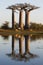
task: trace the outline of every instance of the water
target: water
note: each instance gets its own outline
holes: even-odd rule
[[[1,36],[0,34],[0,65],[21,65],[19,64],[24,65],[24,64],[27,65],[43,65],[43,35],[26,35],[28,36],[24,35],[26,36],[20,35],[15,34],[17,35],[13,36]]]

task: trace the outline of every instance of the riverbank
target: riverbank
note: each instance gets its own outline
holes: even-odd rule
[[[0,29],[0,35],[15,35],[16,34],[23,35],[34,34],[32,35],[37,34],[43,34],[43,31],[35,31],[23,30],[18,30],[17,29],[15,30],[10,29],[12,30],[9,29],[5,30],[6,29]]]

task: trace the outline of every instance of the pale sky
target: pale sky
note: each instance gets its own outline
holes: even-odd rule
[[[2,25],[2,23],[6,22],[4,21],[9,21],[11,26],[11,12],[12,14],[11,10],[6,9],[8,6],[13,5],[17,3],[26,3],[26,2],[37,6],[41,8],[34,10],[31,12],[30,13],[30,21],[34,22],[41,23],[43,24],[43,0],[0,0],[0,25]],[[16,19],[18,23],[18,16],[16,16]],[[16,14],[17,14],[17,13],[16,12]]]

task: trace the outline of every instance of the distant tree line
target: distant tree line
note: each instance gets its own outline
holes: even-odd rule
[[[0,28],[3,29],[12,29],[12,27],[9,27],[9,23],[10,22],[6,21],[5,22]],[[14,26],[14,29],[18,29],[19,28],[19,24],[17,22]]]
[[[32,23],[31,21],[30,25],[30,29],[36,31],[43,31],[43,24]],[[11,29],[13,28],[9,27],[9,22],[6,21],[1,27],[1,29]],[[19,24],[17,22],[14,27],[14,29],[18,29],[19,28]],[[25,28],[25,25],[24,26]]]
[[[37,31],[43,31],[43,24],[31,23],[30,29]]]
[[[9,29],[9,22],[6,21],[1,27],[1,29]]]

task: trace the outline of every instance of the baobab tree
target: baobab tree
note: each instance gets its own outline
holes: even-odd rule
[[[14,29],[15,21],[15,11],[17,14],[16,10],[18,7],[14,5],[10,6],[6,9],[11,9],[12,11],[12,29]]]
[[[24,10],[26,14],[25,17],[26,15],[25,22],[26,26],[25,24],[27,30],[27,27],[28,29],[30,24],[28,23],[30,22],[29,19],[29,12],[33,10],[38,8],[38,7],[25,3],[21,4],[19,4],[13,5],[8,7],[7,9],[11,9],[12,11],[12,29],[14,29],[15,21],[15,13],[14,12],[15,10],[19,10],[20,11],[19,16],[19,26],[22,30],[23,28],[23,22],[22,17],[23,19],[22,15],[23,17],[23,10]]]
[[[26,3],[24,4],[18,4],[16,5],[20,8],[16,9],[20,11],[19,14],[19,26],[23,31],[23,25],[24,27],[23,22],[23,12],[24,8],[26,8],[27,7]]]
[[[25,13],[25,29],[29,29],[30,27],[30,11],[34,10],[35,9],[40,8],[32,5],[28,4],[27,3],[27,7],[24,9]]]

